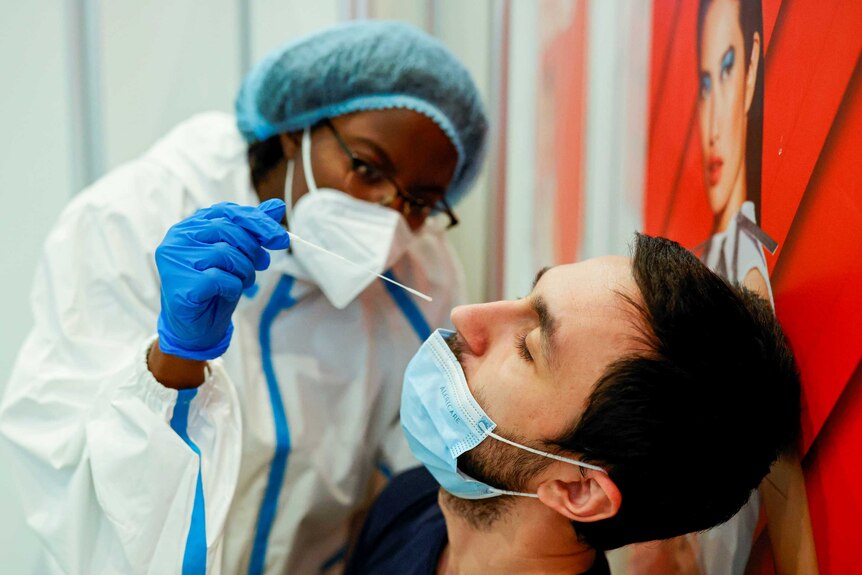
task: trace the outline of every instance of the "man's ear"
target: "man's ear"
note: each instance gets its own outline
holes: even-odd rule
[[[296,133],[279,133],[279,138],[283,154],[286,159],[294,158],[300,147],[300,139]]]
[[[615,516],[619,509],[621,502],[621,494],[618,488],[609,475],[603,472],[593,470],[589,470],[584,474],[578,473],[569,480],[557,479],[550,479],[541,483],[537,490],[538,497],[545,505],[571,520],[582,522],[591,522],[609,518]]]
[[[753,35],[751,52],[746,70],[745,83],[745,111],[747,115],[752,103],[757,79],[758,70],[761,64],[760,59],[761,49],[760,51],[761,39],[759,33],[754,33]]]

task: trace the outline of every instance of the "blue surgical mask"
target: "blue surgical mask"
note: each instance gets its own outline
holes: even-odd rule
[[[412,452],[425,466],[445,490],[455,496],[466,499],[480,499],[506,495],[533,497],[538,495],[498,489],[470,477],[457,468],[457,457],[474,448],[488,437],[541,456],[602,472],[602,468],[572,459],[545,452],[512,441],[493,433],[496,426],[473,397],[460,364],[445,340],[456,333],[448,330],[437,330],[425,341],[411,361],[405,373],[401,406],[401,424]]]

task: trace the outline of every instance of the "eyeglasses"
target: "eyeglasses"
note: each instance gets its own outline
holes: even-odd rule
[[[351,160],[351,169],[358,177],[362,185],[374,192],[379,190],[381,183],[390,184],[394,191],[379,202],[384,206],[391,207],[398,197],[404,202],[405,210],[400,210],[407,219],[422,217],[422,220],[435,210],[445,213],[449,219],[448,229],[456,226],[459,222],[445,198],[445,193],[437,191],[424,194],[405,191],[391,175],[384,170],[357,156],[347,144],[329,119],[320,122],[329,128],[341,148]],[[373,197],[373,194],[361,194],[366,197]]]

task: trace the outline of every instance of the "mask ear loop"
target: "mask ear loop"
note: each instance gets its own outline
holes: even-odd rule
[[[314,180],[311,159],[311,127],[306,127],[303,133],[301,148],[301,152],[303,164],[304,175],[309,192],[310,193],[316,193],[318,189]]]
[[[548,458],[607,474],[607,471],[601,467],[597,466],[573,459],[532,448],[507,439],[498,435],[492,431],[488,435],[499,441],[532,453]]]
[[[502,442],[538,455],[545,457],[607,474],[603,468],[573,459],[539,450],[523,445],[500,436],[493,432],[489,432],[488,436]],[[489,486],[491,492],[501,495],[507,495],[534,498],[538,499],[538,494],[518,492],[499,489]]]
[[[286,207],[286,219],[289,225],[292,218],[293,202],[292,192],[295,168],[295,161],[289,158],[287,161],[285,182],[284,183],[283,197]]]

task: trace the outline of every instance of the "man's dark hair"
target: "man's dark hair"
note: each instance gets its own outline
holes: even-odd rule
[[[728,520],[743,506],[780,454],[794,448],[800,431],[800,382],[793,355],[768,302],[747,290],[727,283],[674,241],[637,234],[633,258],[633,274],[641,297],[625,297],[635,310],[644,349],[613,362],[598,381],[579,420],[557,445],[582,459],[605,467],[622,493],[621,507],[614,517],[592,523],[573,523],[577,534],[589,545],[604,550],[640,541],[662,539],[709,528]]]

